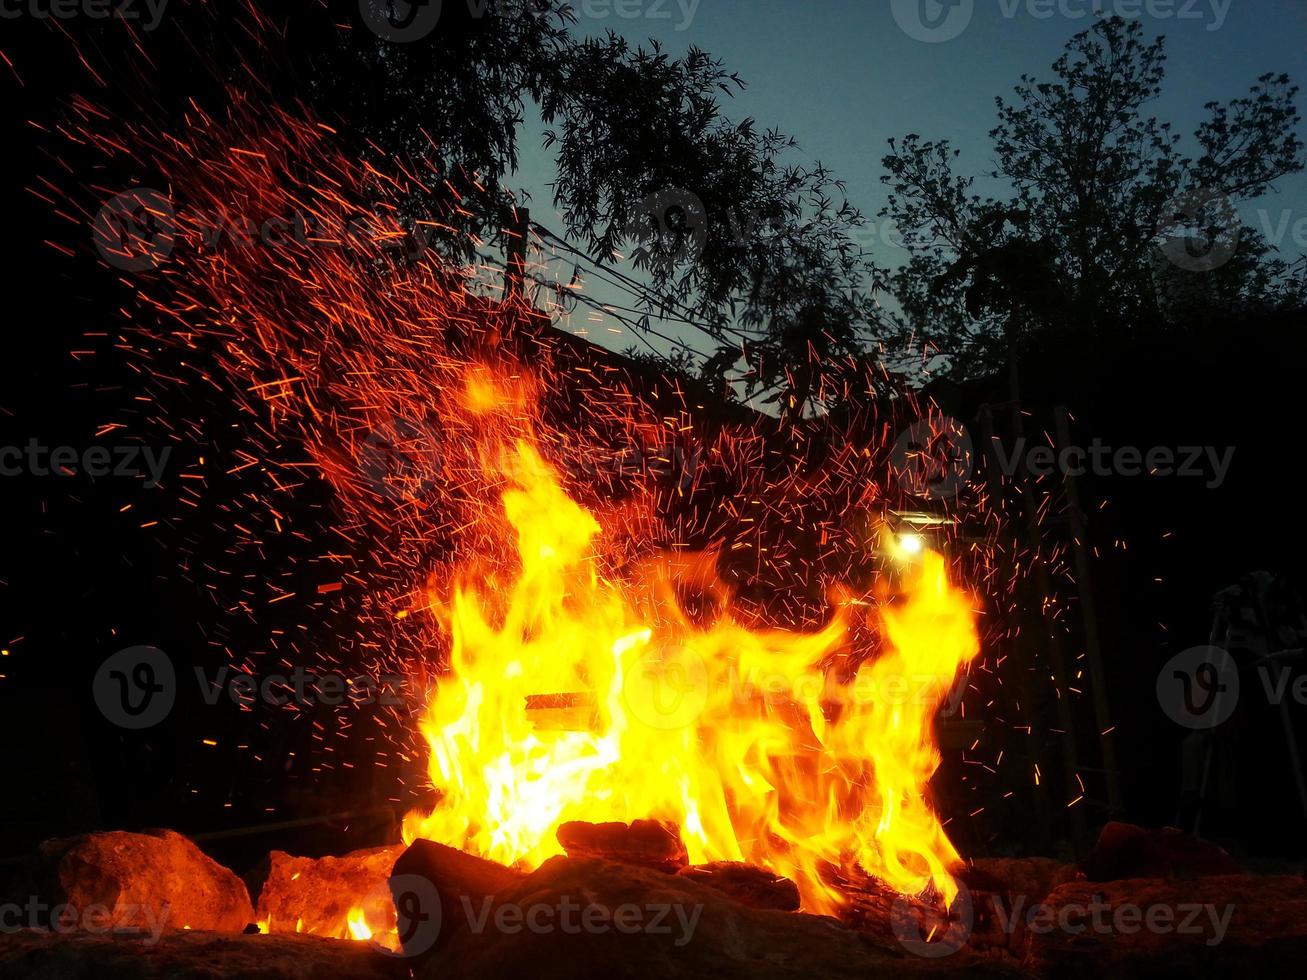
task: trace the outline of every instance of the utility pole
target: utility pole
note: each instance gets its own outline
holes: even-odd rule
[[[504,302],[506,306],[522,299],[525,291],[526,264],[530,229],[530,219],[529,210],[523,207],[514,207],[509,210],[506,225],[503,231],[506,242],[505,252],[506,256],[504,287]]]

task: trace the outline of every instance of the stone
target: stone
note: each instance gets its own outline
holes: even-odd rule
[[[1194,837],[1174,828],[1146,829],[1130,824],[1111,822],[1104,826],[1094,847],[1080,863],[1087,880],[1101,882],[1133,878],[1191,878],[1210,875],[1238,875],[1244,870],[1228,853],[1213,843]]]
[[[957,872],[957,878],[974,892],[980,891],[1025,897],[1027,901],[1039,902],[1054,888],[1080,878],[1081,874],[1075,866],[1045,857],[1025,857],[1021,858],[975,858]]]
[[[33,892],[47,907],[66,906],[65,919],[87,921],[99,909],[106,909],[109,921],[117,928],[142,931],[190,929],[240,933],[255,917],[245,885],[234,873],[207,856],[189,839],[171,830],[152,830],[141,833],[115,831],[44,841],[33,875]],[[43,920],[32,925],[57,925]]]
[[[1066,980],[1082,977],[1142,978],[1302,976],[1307,969],[1307,884],[1301,876],[1229,876],[1205,876],[1188,881],[1145,879],[1128,879],[1102,883],[1076,882],[1060,886],[1047,896],[1030,925],[1030,947],[1026,965],[1040,975]]]
[[[352,939],[349,917],[352,910],[362,910],[366,925],[375,933],[394,932],[395,916],[387,883],[396,862],[404,851],[403,845],[358,851],[339,857],[312,858],[293,856],[281,851],[270,852],[270,869],[259,893],[256,913],[258,921],[270,933],[301,933],[332,938]]]

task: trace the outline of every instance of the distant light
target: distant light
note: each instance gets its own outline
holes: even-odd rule
[[[900,558],[912,558],[920,555],[925,549],[925,540],[921,535],[913,533],[904,533],[897,536],[897,550]]]

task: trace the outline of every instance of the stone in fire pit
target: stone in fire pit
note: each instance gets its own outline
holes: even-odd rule
[[[350,938],[348,919],[352,906],[363,905],[371,923],[379,928],[384,918],[394,919],[387,882],[396,861],[404,851],[403,844],[354,852],[341,857],[306,858],[275,850],[269,855],[270,869],[259,893],[257,917],[272,933],[299,932],[336,938]]]
[[[141,833],[115,831],[47,841],[41,845],[39,859],[33,872],[32,891],[46,907],[65,906],[68,915],[87,916],[103,907],[115,928],[140,931],[199,929],[240,933],[255,917],[245,885],[233,872],[209,858],[189,839],[171,830],[152,830]]]

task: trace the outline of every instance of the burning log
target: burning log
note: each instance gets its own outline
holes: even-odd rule
[[[246,886],[233,872],[209,858],[191,840],[171,830],[151,830],[143,833],[107,832],[43,842],[33,890],[47,908],[62,907],[63,922],[51,922],[49,927],[89,928],[87,917],[95,915],[101,927],[107,924],[114,929],[150,935],[172,930],[195,929],[240,933],[254,918]]]
[[[747,907],[689,874],[669,875],[652,869],[600,860],[554,857],[499,897],[505,916],[489,915],[482,931],[464,930],[440,952],[437,974],[435,961],[419,976],[473,978],[529,976],[537,980],[574,980],[577,976],[613,978],[658,977],[662,980],[686,980],[703,977],[744,980],[760,977],[819,977],[838,980],[884,976],[938,975],[933,963],[844,928],[828,917]],[[948,963],[969,975],[1012,976],[964,952]]]
[[[526,700],[526,715],[538,731],[592,731],[598,715],[598,702],[592,693],[564,693],[545,695],[527,695]]]
[[[688,853],[676,826],[659,821],[637,820],[630,824],[616,823],[597,824],[580,821],[564,823],[558,829],[556,838],[570,858],[594,858],[643,867],[673,875],[688,866]]]
[[[872,876],[846,874],[832,869],[826,875],[828,883],[841,894],[843,901],[838,917],[840,922],[850,928],[874,937],[881,946],[893,947],[898,944],[908,921],[933,924],[942,918],[939,911],[929,904],[916,898],[900,894],[884,882]],[[931,926],[917,931],[930,935]]]
[[[396,861],[389,883],[395,907],[399,912],[398,937],[406,956],[419,958],[445,946],[470,929],[476,915],[491,914],[502,898],[522,881],[523,875],[504,866],[431,841],[418,839]]]
[[[346,939],[376,939],[386,945],[398,946],[387,940],[394,936],[395,914],[386,883],[397,860],[404,851],[402,845],[358,851],[341,857],[306,858],[275,850],[269,855],[270,871],[258,896],[257,915],[260,926],[268,933],[305,933],[310,935]]]
[[[707,864],[691,866],[681,869],[678,875],[701,883],[730,897],[749,908],[795,911],[800,907],[800,898],[797,886],[793,881],[760,868],[737,862],[715,862]]]

